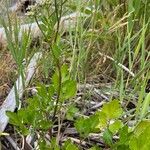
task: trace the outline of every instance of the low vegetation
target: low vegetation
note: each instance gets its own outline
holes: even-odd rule
[[[35,53],[40,52],[43,58],[39,61],[37,70],[35,76],[30,84],[30,87],[24,89],[24,95],[22,107],[15,112],[8,111],[9,122],[14,128],[13,134],[17,134],[22,138],[17,146],[19,147],[28,145],[34,149],[45,150],[78,150],[82,149],[95,150],[105,149],[120,150],[149,150],[150,128],[149,112],[150,98],[150,49],[149,38],[150,22],[149,18],[150,2],[146,0],[88,0],[90,1],[82,0],[45,0],[28,7],[23,18],[17,17],[13,20],[7,12],[7,20],[1,17],[1,23],[5,29],[7,40],[7,50],[10,52],[17,69],[17,74],[22,76],[25,82],[24,71],[30,60]],[[20,22],[36,22],[40,31],[37,39],[33,39],[31,30],[22,33],[20,40],[19,33]],[[26,143],[27,136],[31,138],[33,142]],[[5,133],[0,134],[3,138],[7,132],[7,128]]]

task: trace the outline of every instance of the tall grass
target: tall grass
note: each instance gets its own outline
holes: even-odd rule
[[[9,18],[1,18],[1,23],[5,30],[7,41],[7,45],[8,49],[6,50],[9,50],[14,60],[16,65],[17,65],[17,72],[18,76],[22,79],[22,83],[19,83],[18,86],[21,84],[22,86],[23,84],[23,91],[25,87],[25,76],[26,72],[25,71],[25,67],[28,62],[29,58],[27,56],[29,46],[31,42],[30,37],[30,31],[20,31],[20,23],[17,18],[14,18],[12,21],[9,15],[8,13],[7,17]],[[15,89],[15,92],[17,107],[19,104],[18,90],[17,92],[18,87],[15,86],[17,85],[14,85]],[[7,19],[8,21],[8,22],[6,21]]]
[[[5,29],[5,31],[8,43],[8,48],[10,51],[17,65],[19,75],[21,75],[24,80],[24,66],[23,62],[25,58],[26,59],[27,50],[30,43],[30,32],[25,31],[25,33],[23,30],[22,34],[20,30],[20,25],[17,19],[18,18],[15,18],[14,23],[13,25],[12,22],[9,17],[9,14],[8,16],[8,20],[9,20],[8,24],[3,20],[5,19],[1,19],[2,24]]]
[[[81,18],[77,19],[77,24],[75,32],[73,35],[70,31],[70,43],[72,43],[71,48],[73,51],[73,55],[71,61],[71,70],[80,81],[84,80],[86,76],[94,74],[99,75],[104,73],[111,79],[112,77],[115,81],[114,88],[119,90],[119,98],[122,102],[125,101],[127,106],[131,101],[134,101],[136,105],[136,116],[139,116],[141,108],[143,105],[146,94],[146,89],[149,78],[149,33],[148,33],[150,25],[148,15],[150,14],[149,9],[149,2],[147,1],[144,2],[140,0],[122,1],[103,1],[98,0],[96,1],[83,2],[74,3],[74,6],[71,6],[72,10],[75,10],[88,15],[88,17]],[[100,59],[104,59],[99,56],[99,52],[108,55],[116,60],[113,61],[106,60],[104,64]],[[134,77],[118,65],[119,63],[127,67],[130,71],[134,73]],[[138,101],[132,98],[134,95],[138,95]],[[130,94],[126,94],[127,89],[130,90]],[[85,74],[81,77],[81,72]]]

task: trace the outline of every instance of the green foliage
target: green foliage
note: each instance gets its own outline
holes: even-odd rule
[[[73,105],[71,105],[70,107],[69,105],[67,112],[66,117],[68,120],[72,120],[73,122],[74,118],[75,116],[76,118],[76,113],[80,112],[79,111],[79,109]]]
[[[7,116],[8,115],[10,119],[10,123],[14,125],[19,129],[22,134],[26,135],[30,133],[30,132],[27,127],[30,127],[34,129],[35,130],[41,130],[45,131],[49,129],[52,125],[52,123],[49,119],[47,115],[49,115],[49,113],[48,113],[52,108],[53,105],[51,103],[53,102],[46,98],[48,98],[49,93],[48,93],[42,97],[41,98],[42,94],[45,94],[45,88],[43,85],[39,88],[38,92],[40,94],[31,99],[28,99],[28,106],[25,108],[20,109],[17,113],[7,112]]]
[[[60,97],[60,101],[63,102],[63,101],[73,97],[76,95],[77,87],[76,81],[72,80],[69,75],[68,67],[65,65],[64,64],[61,68],[61,86]],[[52,78],[52,81],[55,89],[58,90],[60,84],[59,81],[59,73],[60,72],[56,71]]]
[[[150,94],[149,92],[146,96],[142,106],[141,114],[140,118],[141,117],[142,120],[146,115],[148,111],[150,104]]]
[[[10,123],[16,126],[18,131],[22,133],[23,135],[27,135],[32,132],[33,129],[34,131],[39,130],[42,132],[40,133],[44,133],[50,129],[53,125],[53,123],[50,118],[56,116],[52,116],[53,112],[57,111],[56,108],[60,105],[66,100],[73,98],[74,95],[75,97],[76,91],[76,82],[70,79],[68,69],[66,65],[65,65],[61,67],[62,82],[60,84],[58,77],[57,70],[54,74],[52,78],[52,84],[47,87],[43,84],[39,84],[37,89],[38,89],[37,95],[34,96],[34,97],[27,100],[27,106],[17,111],[17,113],[9,112],[7,112],[7,114],[10,119]],[[74,112],[78,111],[79,110],[74,107],[70,107],[69,114],[68,112],[68,117],[72,118]],[[59,97],[59,102],[58,100],[53,98],[54,96],[59,94],[58,91],[58,87],[61,86],[61,90]],[[44,141],[40,143],[41,147],[44,147],[42,146]]]
[[[53,136],[50,147],[49,149],[52,150],[60,150],[60,148],[57,142],[57,139],[54,137]],[[45,143],[45,145],[46,145],[46,144]],[[44,150],[44,149],[43,148],[43,150]]]
[[[113,119],[119,118],[122,114],[123,112],[122,108],[121,108],[118,100],[114,100],[108,103],[103,106],[102,111],[107,117],[108,120]]]
[[[123,111],[118,101],[116,100],[115,100],[108,103],[104,104],[101,111],[96,112],[96,113],[88,118],[80,118],[76,120],[75,126],[77,130],[80,134],[83,137],[87,136],[87,138],[89,134],[95,132],[102,132],[103,134],[102,138],[105,144],[106,144],[110,147],[115,150],[123,150],[121,149],[127,150],[125,149],[134,150],[138,150],[143,149],[148,150],[150,145],[149,146],[150,135],[150,131],[149,127],[150,123],[149,121],[142,121],[134,128],[129,130],[129,127],[123,124],[123,123],[119,118],[123,112]],[[115,142],[113,140],[113,136],[118,134],[119,136],[119,140]],[[110,123],[110,120],[114,119],[116,120],[112,123]],[[104,129],[104,133],[103,131]]]
[[[65,140],[64,146],[63,144],[62,150],[79,150],[79,149],[76,145],[71,142],[71,140],[67,140],[66,142]]]
[[[103,150],[99,147],[97,146],[93,146],[95,147],[91,147],[90,149],[87,150]]]
[[[127,127],[126,125],[122,127],[119,131],[119,139],[114,146],[114,149],[124,150],[129,149],[129,141],[130,135],[133,133],[129,133],[128,129],[129,131],[128,126]]]
[[[103,134],[103,137],[102,137],[105,143],[111,147],[113,143],[113,135],[109,129],[106,129]]]
[[[119,131],[119,129],[123,127],[123,124],[121,120],[116,120],[114,123],[110,124],[109,129],[113,134]]]
[[[140,122],[134,130],[134,131],[130,138],[129,145],[130,149],[133,150],[139,150],[143,149],[145,150],[149,150],[150,146],[149,139],[150,141],[150,128],[149,130],[150,122],[148,121],[143,121],[141,122]]]
[[[98,111],[93,115],[87,118],[80,118],[76,120],[75,126],[78,131],[81,135],[87,136],[88,134],[93,132],[97,132],[103,129],[104,129],[110,125],[110,130],[111,128],[112,132],[117,132],[122,125],[122,122],[119,120],[118,119],[121,115],[123,111],[119,104],[120,103],[116,100],[114,100],[110,102],[105,104],[104,105],[101,111]],[[111,119],[112,121],[113,119],[117,119],[116,123],[110,124]]]
[[[26,106],[15,113],[7,112],[8,117],[10,118],[10,123],[14,125],[19,132],[24,135],[40,133],[40,137],[38,144],[40,150],[71,150],[69,149],[77,150],[80,148],[69,139],[60,146],[58,137],[52,137],[48,143],[43,135],[49,133],[51,137],[51,133],[54,123],[60,125],[58,120],[57,115],[62,119],[70,120],[74,125],[79,134],[80,140],[88,138],[90,133],[96,133],[102,135],[100,140],[103,140],[105,146],[113,150],[148,150],[150,146],[149,141],[150,139],[149,120],[144,120],[149,118],[150,93],[145,94],[146,83],[149,76],[149,31],[150,25],[149,18],[150,2],[146,0],[127,0],[129,1],[109,0],[70,1],[64,6],[67,6],[67,11],[62,9],[63,1],[51,0],[43,4],[38,6],[34,12],[33,17],[37,23],[44,37],[44,42],[49,45],[47,54],[51,56],[54,73],[49,80],[47,72],[48,85],[42,84],[37,85],[38,94],[27,100]],[[76,106],[73,101],[69,101],[77,94],[77,84],[76,80],[78,79],[79,83],[85,81],[86,77],[92,74],[96,75],[96,73],[103,72],[103,69],[109,78],[109,76],[115,80],[116,84],[115,88],[120,88],[119,92],[120,100],[111,100],[103,105],[103,107],[89,116],[80,115],[80,110]],[[23,59],[26,58],[26,51],[30,43],[30,33],[23,32],[23,37],[20,43],[18,38],[19,32],[19,28],[17,19],[13,28],[10,21],[8,29],[4,20],[2,20],[8,42],[8,47],[19,68],[19,73],[23,75],[24,66],[22,64]],[[140,92],[137,107],[137,115],[133,112],[132,122],[134,118],[135,124],[131,128],[128,124],[128,119],[124,114],[130,113],[125,107],[124,112],[119,102],[125,104],[124,97],[130,102],[130,96],[126,95],[126,89],[132,89],[130,93],[134,95]],[[81,12],[80,17],[74,18],[70,21],[71,17],[66,19],[69,23],[74,19],[76,23],[74,27],[66,31],[67,34],[62,37],[61,28],[62,23],[67,26],[64,22],[60,20],[63,14],[73,12]],[[114,63],[109,63],[110,66],[106,69],[105,63],[107,56],[104,62],[104,67],[100,67],[100,71],[96,70],[101,62],[98,57],[100,53],[108,54],[108,58]],[[98,150],[102,148],[93,145],[89,150]],[[60,112],[63,110],[67,114],[62,117]],[[44,60],[45,64],[49,65],[49,61]],[[112,77],[112,71],[116,75]],[[130,69],[123,69],[128,66]],[[83,12],[86,16],[81,16]],[[67,56],[67,61],[63,59]],[[135,97],[133,102],[136,103]],[[63,62],[67,62],[68,66]],[[132,74],[132,78],[128,75]],[[116,135],[119,138],[115,139]]]

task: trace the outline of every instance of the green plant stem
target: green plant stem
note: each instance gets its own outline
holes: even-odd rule
[[[58,67],[58,71],[59,81],[58,80],[59,84],[58,82],[59,86],[58,85],[57,95],[56,104],[54,108],[54,113],[53,114],[52,121],[56,120],[55,119],[56,113],[58,108],[58,104],[60,99],[61,88],[62,80],[61,68],[59,64],[56,66]]]
[[[57,0],[54,1],[55,9],[56,16],[57,22],[57,26],[56,33],[54,41],[55,43],[57,41],[58,35],[60,24],[60,22],[62,14],[62,8],[63,4],[62,0],[61,0],[60,9],[60,13],[59,15],[59,10],[57,2]]]
[[[35,23],[36,21],[37,25],[42,33],[45,39],[47,39],[46,35],[43,31],[39,23],[36,15],[34,15]]]
[[[57,95],[56,104],[54,108],[54,112],[53,114],[52,121],[56,120],[55,119],[56,113],[58,108],[58,104],[60,99],[61,88],[62,80],[61,67],[59,58],[56,58],[55,54],[53,52],[53,48],[52,50],[52,54],[56,63],[58,71],[59,81],[58,79],[58,83],[59,87],[58,85]],[[57,27],[56,34],[54,39],[54,43],[58,42],[57,41],[59,29],[60,21],[62,14],[62,7],[63,3],[62,0],[61,1],[61,2],[60,17],[59,15],[57,3],[57,0],[54,1],[55,5],[55,10],[57,21]]]

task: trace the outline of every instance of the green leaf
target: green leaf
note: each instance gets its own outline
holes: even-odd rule
[[[129,138],[131,134],[130,132],[129,134],[128,127],[129,126],[125,126],[119,130],[119,138],[120,136],[118,143],[116,144],[121,145],[128,145]]]
[[[75,128],[76,128],[80,135],[84,137],[84,136],[88,136],[88,135],[90,132],[90,126],[88,122],[88,118],[82,118],[84,117],[77,119],[75,123]]]
[[[75,125],[75,126],[77,130],[80,134],[82,136],[86,136],[90,133],[95,132],[99,132],[99,131],[107,126],[107,122],[105,114],[101,113],[103,112],[99,112],[95,114],[90,116],[89,118],[83,118],[83,117],[76,120]]]
[[[54,44],[52,48],[54,56],[56,59],[60,59],[59,58],[61,54],[61,49],[59,45],[58,44]]]
[[[67,80],[71,80],[69,79],[69,75],[68,66],[67,65],[63,65],[61,68],[61,84],[65,83]],[[52,78],[52,80],[55,90],[57,90],[60,83],[59,82],[59,74],[58,70],[56,70]]]
[[[54,86],[54,88],[57,92],[59,85],[59,78],[57,70],[53,75],[52,77],[52,81]]]
[[[68,80],[69,80],[69,73],[68,66],[67,65],[63,65],[61,68],[62,82],[63,83]]]
[[[36,110],[28,109],[29,110],[25,112],[26,114],[26,119],[27,121],[26,122],[31,125],[33,124],[36,118],[36,116],[40,113],[35,111]]]
[[[147,127],[150,127],[150,121],[148,120],[144,120],[146,121],[141,121],[134,130],[134,134],[137,136],[140,136],[138,135],[142,134],[142,132],[144,132]]]
[[[71,98],[75,96],[76,95],[77,87],[76,81],[70,80],[65,81],[62,85],[61,96],[60,96],[62,100],[70,99]]]
[[[43,84],[39,84],[38,87],[38,94],[37,92],[38,96],[40,96],[44,102],[45,101],[49,98],[48,96],[48,92],[46,86]]]
[[[113,136],[110,130],[108,129],[106,129],[103,134],[103,139],[106,144],[110,146],[112,146],[113,142],[112,138]]]
[[[57,143],[57,139],[54,137],[52,137],[51,141],[51,145],[50,150],[60,150],[60,148],[58,144]]]
[[[13,112],[7,111],[6,114],[9,118],[9,122],[14,125],[19,126],[21,123],[20,119],[17,114]]]
[[[69,107],[67,111],[66,118],[69,120],[74,120],[74,116],[75,116],[78,111],[79,113],[79,109],[73,105],[69,106]]]
[[[29,113],[28,113],[27,109],[23,108],[19,110],[18,109],[17,115],[20,120],[21,123],[24,124],[28,123],[28,119],[26,118],[31,114]]]
[[[95,115],[98,120],[97,123],[96,128],[101,129],[106,128],[107,124],[107,118],[106,114],[101,111],[98,111],[98,113],[97,111]]]
[[[43,130],[47,130],[52,126],[52,122],[50,121],[43,120],[39,120],[38,127],[39,129]]]
[[[68,74],[69,74],[67,65],[63,65],[61,68],[61,81],[62,83],[61,84],[68,80],[69,78]],[[52,80],[52,81],[54,85],[54,88],[57,89],[58,89],[59,83],[59,73],[57,69],[53,75]]]
[[[40,24],[40,27],[44,33],[46,33],[48,29],[47,30],[47,26],[44,24]]]
[[[120,105],[118,100],[114,100],[110,102],[105,104],[104,105],[102,109],[102,112],[106,114],[108,120],[109,119],[116,119],[120,117],[122,115],[123,111]]]
[[[93,146],[95,147],[91,147],[90,149],[87,150],[103,150],[99,147],[97,146]]]
[[[54,94],[55,92],[54,86],[52,85],[50,85],[48,89],[48,95],[50,99]]]
[[[67,142],[66,140],[63,146],[62,150],[79,150],[79,149],[76,145],[71,142],[71,140],[67,140]]]
[[[37,110],[38,107],[39,109],[39,103],[38,96],[34,96],[33,98],[29,98],[27,101],[28,107],[30,110]]]
[[[117,133],[119,129],[123,127],[123,123],[119,120],[116,120],[113,124],[109,125],[109,129],[113,134]]]
[[[22,124],[18,127],[18,128],[21,133],[26,136],[27,135],[30,133],[26,126]]]
[[[98,116],[100,115],[95,114],[91,116],[90,116],[87,121],[88,124],[90,129],[89,131],[91,132],[89,133],[94,132],[99,132],[101,130],[102,122],[101,123],[102,119]]]
[[[27,112],[25,116],[24,114],[25,114],[24,110],[20,110],[16,113],[18,114],[11,112],[6,112],[6,113],[10,120],[9,121],[10,123],[18,127],[16,128],[21,132],[22,132],[23,135],[28,135],[29,133],[28,129],[26,127],[23,123],[25,123],[24,119],[25,121],[27,114]]]
[[[129,145],[129,143],[130,135],[133,134],[128,132],[128,128],[129,127],[125,126],[123,127],[119,130],[119,138],[117,142],[113,144],[113,149],[118,150],[130,150]]]
[[[138,141],[136,137],[134,136],[133,135],[129,142],[129,148],[132,150],[140,150],[138,147]]]
[[[39,149],[42,150],[53,150],[48,146],[50,145],[47,145],[46,141],[43,139],[42,139],[38,142],[39,146]],[[55,148],[54,150],[56,150]],[[58,150],[59,150],[59,149],[58,148]]]
[[[143,121],[138,124],[138,125],[135,129],[133,134],[132,135],[130,139],[129,146],[131,150],[149,150],[150,146],[150,141],[149,143],[150,139],[150,127],[149,129],[150,125],[150,121]]]
[[[122,145],[118,145],[116,149],[114,150],[130,150],[129,146],[124,144]]]
[[[140,118],[143,119],[148,111],[149,110],[150,102],[150,93],[148,93],[143,103],[142,107],[141,114]]]
[[[133,25],[134,24],[133,19],[133,13],[135,10],[134,5],[133,4],[134,0],[129,0],[128,3],[128,14],[130,14],[130,16],[128,18],[128,25],[129,33],[132,31]]]

